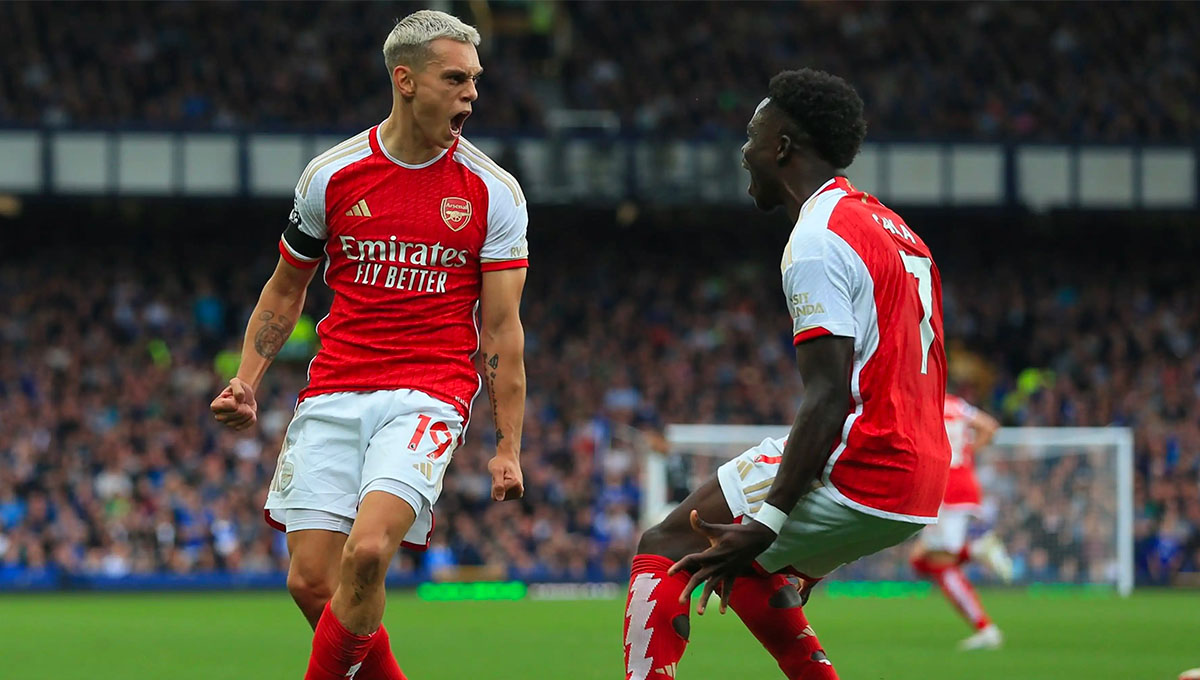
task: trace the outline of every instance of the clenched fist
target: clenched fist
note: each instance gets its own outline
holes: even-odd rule
[[[523,494],[523,477],[518,460],[515,456],[507,455],[497,455],[488,462],[488,469],[492,477],[492,498],[496,501],[507,501],[521,498]]]
[[[244,430],[254,425],[257,419],[257,404],[255,400],[253,388],[247,383],[238,378],[234,377],[226,388],[212,402],[210,407],[217,421],[222,423],[234,430]]]

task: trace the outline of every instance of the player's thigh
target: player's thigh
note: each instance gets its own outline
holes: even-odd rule
[[[934,524],[927,527],[921,532],[921,541],[924,548],[927,552],[942,552],[956,554],[960,552],[965,545],[972,514],[968,511],[951,508],[942,508],[939,512],[938,521]]]
[[[352,524],[344,520],[346,530],[330,528],[300,528],[289,531],[286,535],[289,554],[289,582],[293,575],[307,584],[314,586],[322,584],[332,587],[336,585],[340,558]],[[293,526],[303,526],[300,521],[292,522]],[[331,515],[331,521],[342,519]]]
[[[677,560],[687,555],[707,549],[709,544],[706,538],[692,529],[690,522],[690,513],[694,509],[702,519],[711,523],[732,523],[733,517],[717,479],[712,478],[693,491],[660,522],[644,532],[639,542],[638,549],[639,554],[653,554]]]
[[[350,521],[329,514],[329,524],[344,520],[344,527],[330,528],[303,528],[287,532],[287,542],[289,553],[289,564],[287,578],[288,589],[299,607],[314,626],[322,609],[337,587],[341,557],[350,529]],[[302,522],[294,521],[292,526],[303,526]],[[309,511],[315,515],[319,511]]]
[[[346,543],[346,554],[357,553],[364,561],[373,559],[388,561],[399,548],[414,524],[416,513],[410,501],[387,491],[369,491],[360,505],[358,514]]]

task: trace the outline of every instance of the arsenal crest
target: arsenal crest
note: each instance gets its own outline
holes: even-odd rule
[[[450,229],[456,232],[461,230],[470,220],[472,213],[472,205],[468,200],[457,197],[445,197],[441,203],[441,216],[443,220]]]

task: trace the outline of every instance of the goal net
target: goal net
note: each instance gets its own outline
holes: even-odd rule
[[[972,526],[971,538],[992,529],[1006,545],[1015,563],[1015,580],[1019,584],[1110,586],[1127,595],[1133,587],[1133,491],[1132,432],[1127,428],[1002,428],[988,447],[976,453],[976,472],[985,494],[981,515]],[[664,440],[643,440],[642,497],[640,512],[643,528],[659,521],[695,488],[714,475],[719,465],[766,438],[786,436],[787,426],[761,426],[692,424],[667,426]],[[907,558],[911,545],[906,543],[839,569],[829,578],[848,580],[903,580],[913,578]],[[972,565],[971,577],[986,583],[993,577]]]

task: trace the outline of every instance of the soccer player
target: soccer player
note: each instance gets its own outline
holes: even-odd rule
[[[947,394],[944,405],[944,420],[951,447],[951,459],[946,491],[939,511],[937,523],[924,529],[911,557],[912,566],[919,575],[936,581],[948,598],[976,632],[960,643],[960,650],[996,649],[1002,645],[1002,632],[988,617],[975,591],[959,567],[973,559],[980,561],[1003,580],[1011,581],[1013,565],[999,539],[991,532],[968,544],[966,540],[970,519],[980,511],[981,489],[974,472],[974,451],[987,445],[1000,425],[995,419],[955,395]]]
[[[624,632],[627,680],[675,677],[689,634],[687,597],[704,582],[698,614],[713,591],[721,594],[721,612],[731,606],[790,679],[825,679],[837,677],[804,613],[801,597],[787,575],[813,581],[846,563],[901,542],[935,520],[945,487],[950,450],[941,416],[946,382],[940,278],[926,245],[897,214],[850,184],[842,171],[854,160],[866,131],[861,98],[844,80],[820,71],[806,69],[777,73],[748,125],[742,160],[750,175],[749,192],[761,210],[783,206],[794,227],[781,256],[782,283],[793,326],[796,361],[806,389],[788,438],[766,440],[730,461],[659,524],[644,533],[633,561]]]
[[[433,529],[433,511],[452,452],[461,444],[481,379],[472,358],[481,346],[496,430],[497,454],[488,462],[494,500],[515,499],[524,492],[519,457],[525,389],[520,301],[527,264],[527,204],[515,179],[460,135],[477,95],[479,33],[456,18],[439,11],[419,11],[397,22],[382,48],[391,83],[392,107],[387,119],[313,159],[298,182],[291,217],[279,243],[280,259],[248,323],[239,373],[211,405],[217,420],[242,430],[256,422],[255,390],[301,313],[308,285],[322,259],[334,299],[328,316],[317,326],[321,344],[285,439],[265,506],[269,523],[286,532],[290,556],[288,589],[315,631],[306,680],[403,678],[383,630],[384,576],[400,544],[424,550]]]

